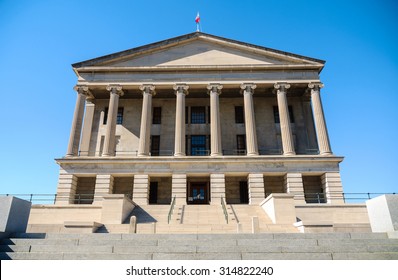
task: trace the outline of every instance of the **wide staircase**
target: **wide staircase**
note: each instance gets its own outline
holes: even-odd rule
[[[161,233],[254,233],[265,233],[269,232],[282,233],[298,233],[298,229],[291,224],[287,225],[275,225],[260,206],[243,204],[225,205],[225,212],[221,204],[217,205],[175,205],[169,217],[170,205],[145,205],[137,206],[123,224],[105,224],[97,230],[97,233],[129,233],[129,223],[131,215],[137,217],[137,226],[136,233],[144,234]],[[257,227],[253,227],[253,217],[258,220]]]
[[[386,233],[325,233],[321,234],[301,233],[270,233],[248,234],[106,234],[102,233],[82,234],[54,234],[27,233],[23,234],[16,234],[0,241],[0,259],[45,260],[77,260],[81,259],[126,260],[194,260],[198,259],[253,260],[309,260],[337,260],[364,259],[377,260],[398,259],[398,239],[389,238]]]

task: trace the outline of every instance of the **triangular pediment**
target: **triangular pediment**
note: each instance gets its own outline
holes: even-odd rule
[[[192,68],[205,66],[209,67],[238,66],[242,67],[249,66],[296,65],[313,65],[319,67],[323,66],[323,61],[257,46],[197,32],[137,48],[74,64],[73,67],[77,68],[84,67],[137,68],[135,67],[144,68],[149,67],[153,68],[176,67]]]

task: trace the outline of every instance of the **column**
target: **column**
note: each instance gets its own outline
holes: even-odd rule
[[[210,174],[210,182],[211,200],[211,204],[214,205],[219,205],[221,204],[221,200],[222,196],[225,200],[226,196],[225,178],[225,174]]]
[[[150,179],[149,175],[145,174],[138,174],[134,176],[133,199],[134,202],[139,205],[148,205],[149,203],[149,191]]]
[[[102,156],[115,156],[115,141],[116,125],[118,108],[119,98],[121,96],[124,94],[120,85],[110,85],[106,87],[110,94],[110,100],[108,110],[108,116],[107,120],[106,131]]]
[[[155,95],[155,85],[143,85],[139,87],[142,92],[143,96],[142,112],[141,119],[140,135],[138,151],[138,156],[149,156],[149,152],[151,122],[152,100],[152,95]]]
[[[87,86],[78,85],[73,88],[77,91],[77,97],[72,125],[66,157],[76,156],[78,155],[82,124],[83,120],[84,110],[84,106],[86,95],[90,94]]]
[[[277,89],[277,98],[279,114],[280,122],[283,153],[286,156],[295,155],[294,143],[291,129],[290,122],[286,92],[290,87],[290,85],[286,83],[276,83],[273,88]]]
[[[336,172],[327,172],[321,176],[322,183],[325,195],[326,195],[326,203],[331,204],[344,204],[343,191],[342,183],[341,180],[340,173]]]
[[[113,190],[114,178],[112,175],[108,174],[101,174],[96,176],[94,199],[93,205],[94,204],[102,203],[103,197],[105,195],[112,194]]]
[[[210,116],[211,124],[210,122],[211,148],[211,152],[210,156],[221,156],[222,154],[221,132],[221,128],[219,108],[219,95],[221,94],[221,90],[223,86],[219,84],[210,84],[206,87],[209,91],[210,99]]]
[[[176,97],[176,110],[175,133],[175,141],[174,156],[186,156],[185,147],[186,147],[185,142],[185,136],[186,138],[185,131],[185,97],[188,93],[189,86],[185,84],[177,84],[172,87],[175,91]]]
[[[325,120],[320,94],[320,89],[324,85],[321,83],[311,83],[307,86],[311,89],[311,98],[312,104],[316,131],[319,148],[320,155],[332,155],[328,133]]]
[[[286,193],[293,194],[294,198],[295,204],[305,204],[304,189],[302,177],[302,173],[287,173],[284,178],[284,182]]]
[[[186,204],[187,196],[187,175],[185,174],[172,174],[172,200],[175,196],[176,198],[176,204],[179,205],[184,205]]]
[[[249,204],[252,205],[259,205],[265,198],[264,179],[264,175],[261,173],[252,173],[248,175],[248,180],[249,200]]]
[[[90,144],[92,127],[95,109],[95,107],[94,98],[90,97],[87,97],[86,99],[85,114],[82,133],[82,138],[80,148],[80,155],[83,156],[88,156],[89,154],[89,148]]]
[[[241,88],[243,92],[244,98],[245,125],[246,133],[246,140],[247,156],[254,156],[258,155],[258,151],[256,131],[255,118],[254,110],[253,97],[254,90],[257,86],[254,84],[241,84]]]

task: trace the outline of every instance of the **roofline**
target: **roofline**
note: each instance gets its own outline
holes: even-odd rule
[[[206,37],[227,42],[265,51],[273,52],[281,55],[285,55],[293,57],[299,59],[303,59],[322,64],[323,65],[326,61],[296,54],[256,45],[235,40],[200,32],[191,33],[164,40],[130,49],[95,58],[72,64],[72,68],[78,68],[87,66],[91,66],[95,63],[100,63],[104,61],[116,59],[123,56],[127,55],[131,55],[138,52],[145,51],[180,42],[200,37]],[[320,70],[323,68],[322,66]]]

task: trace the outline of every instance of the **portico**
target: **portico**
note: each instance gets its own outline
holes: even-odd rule
[[[114,195],[125,195],[137,206],[169,204],[173,201],[178,205],[221,205],[221,200],[228,204],[246,204],[259,207],[268,197],[279,199],[279,194],[288,195],[297,207],[309,204],[344,205],[339,165],[343,158],[332,154],[321,98],[322,83],[319,76],[324,65],[324,61],[239,42],[207,34],[197,32],[161,42],[74,64],[73,68],[78,76],[76,105],[66,156],[56,160],[61,167],[56,205],[86,204],[99,206]]]

